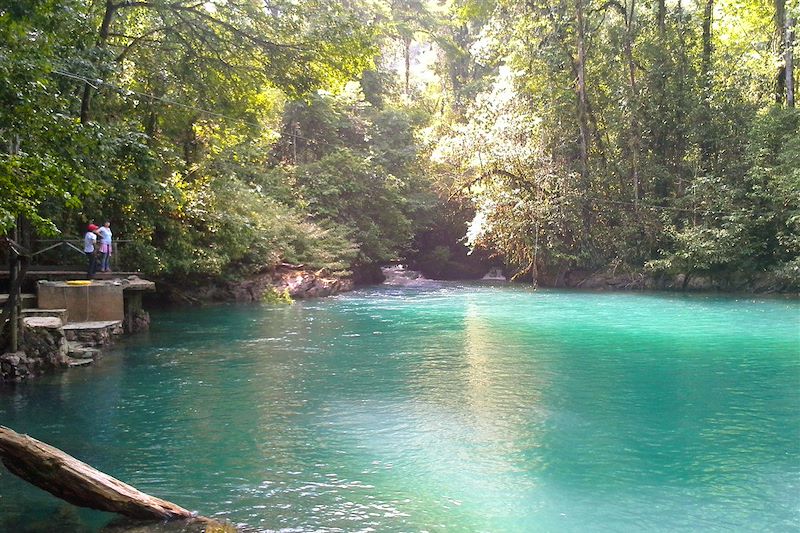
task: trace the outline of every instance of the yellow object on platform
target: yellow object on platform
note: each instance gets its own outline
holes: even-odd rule
[[[90,280],[70,280],[65,282],[68,285],[76,286],[80,286],[91,285],[92,281]]]

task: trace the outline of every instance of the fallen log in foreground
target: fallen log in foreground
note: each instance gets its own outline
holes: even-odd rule
[[[188,519],[206,522],[216,528],[226,526],[210,519],[198,517],[190,511],[170,502],[146,494],[80,461],[58,449],[26,435],[20,434],[4,426],[0,426],[0,458],[9,471],[27,481],[74,505],[117,513],[132,518],[161,520]]]

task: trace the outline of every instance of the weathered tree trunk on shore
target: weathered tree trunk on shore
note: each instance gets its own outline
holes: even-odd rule
[[[9,471],[27,481],[74,505],[113,512],[132,518],[164,520],[177,519],[191,519],[195,516],[192,512],[173,503],[146,494],[80,461],[58,449],[25,435],[20,434],[4,426],[0,426],[0,458]]]

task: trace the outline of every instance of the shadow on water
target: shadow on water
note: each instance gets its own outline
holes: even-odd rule
[[[55,532],[84,533],[90,533],[96,530],[104,524],[86,518],[76,507],[63,503],[54,508],[38,506],[27,506],[10,510],[5,510],[0,519],[0,531],[4,532],[25,533],[51,533]]]

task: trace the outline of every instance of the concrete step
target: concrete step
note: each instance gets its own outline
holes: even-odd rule
[[[51,309],[31,308],[26,309],[22,309],[21,312],[22,317],[53,317],[60,318],[65,325],[68,320],[68,316],[67,309],[62,308],[60,309]]]
[[[71,323],[64,325],[63,330],[68,341],[76,341],[82,344],[92,347],[102,347],[112,344],[115,336],[122,334],[123,330],[122,325],[122,321],[117,320],[111,321],[101,321],[79,322]]]

